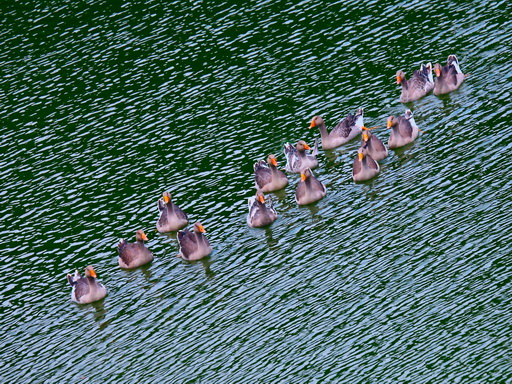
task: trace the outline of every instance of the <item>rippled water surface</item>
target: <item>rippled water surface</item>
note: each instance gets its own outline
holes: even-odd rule
[[[507,1],[385,3],[381,2],[248,2],[242,5],[218,2],[50,1],[6,1],[0,14],[1,176],[3,247],[0,270],[3,336],[0,381],[5,383],[160,382],[243,383],[511,383],[511,230],[511,124],[512,24]],[[290,175],[290,186],[273,197],[280,218],[267,229],[249,229],[246,223],[247,198],[254,194],[252,170],[254,162],[274,152],[284,167],[283,143],[303,139],[311,144],[319,132],[307,128],[313,115],[321,114],[329,127],[362,105],[367,126],[382,126],[374,132],[387,142],[386,117],[411,108],[423,133],[414,144],[393,152],[381,165],[381,174],[369,183],[353,184],[350,168],[359,143],[354,141],[336,150],[320,150],[317,177],[327,185],[328,196],[312,206],[298,207],[293,198],[298,175]],[[454,52],[469,77],[458,91],[439,97],[431,95],[409,105],[401,105],[394,75],[399,68],[409,74],[423,62],[443,62]],[[215,251],[209,258],[192,264],[177,258],[177,236],[156,233],[157,200],[167,189],[193,221],[202,220]],[[110,292],[104,301],[82,306],[71,303],[66,274],[92,263]],[[145,230],[156,261],[132,272],[118,269],[116,244],[119,238],[131,238],[139,227]]]

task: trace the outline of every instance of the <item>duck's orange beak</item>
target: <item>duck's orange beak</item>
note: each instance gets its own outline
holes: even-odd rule
[[[312,128],[316,126],[316,124],[314,118],[311,122],[311,123],[309,127],[310,128]]]
[[[258,198],[258,200],[261,201],[259,202],[263,204],[265,201],[265,200],[263,195],[259,195]]]
[[[362,161],[364,157],[364,154],[360,152],[358,152],[358,157],[359,161]]]
[[[391,128],[392,127],[392,123],[391,120],[388,120],[387,123],[387,128]]]
[[[166,204],[169,203],[170,200],[167,194],[165,194],[164,196],[163,194],[163,199]]]
[[[397,84],[401,84],[402,80],[401,76],[396,76],[396,82]]]
[[[305,181],[306,179],[306,175],[303,173],[301,173],[301,181]]]
[[[204,225],[199,225],[198,228],[201,233],[205,233],[206,232],[203,226]]]
[[[435,71],[436,76],[439,77],[440,77],[441,72],[440,69],[436,68]]]
[[[97,277],[96,273],[94,269],[91,269],[89,272],[92,277],[95,278]]]
[[[362,137],[365,142],[369,140],[369,136],[368,133],[364,132],[362,136]]]
[[[143,232],[142,233],[142,238],[144,241],[148,241],[148,239],[147,235]]]
[[[278,164],[276,159],[275,158],[271,158],[271,164],[275,166],[279,165]]]
[[[310,150],[311,148],[309,145],[305,144],[304,147],[306,150]]]

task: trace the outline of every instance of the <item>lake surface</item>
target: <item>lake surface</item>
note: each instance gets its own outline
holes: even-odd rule
[[[0,267],[2,348],[0,382],[5,383],[462,383],[512,383],[511,338],[511,174],[512,24],[508,2],[354,2],[252,2],[244,3],[100,1],[16,1],[1,5],[1,177],[3,246]],[[290,186],[272,196],[280,218],[266,229],[251,229],[246,225],[247,199],[254,195],[253,164],[273,152],[284,168],[283,144],[303,139],[312,144],[319,131],[308,128],[312,117],[320,113],[329,128],[358,107],[365,107],[365,124],[387,143],[386,118],[411,108],[422,133],[414,144],[390,153],[376,179],[356,185],[351,178],[352,162],[359,144],[358,139],[336,150],[320,150],[316,176],[327,185],[328,196],[312,206],[298,207],[293,198],[298,175],[290,175]],[[424,62],[445,62],[448,54],[457,54],[462,70],[470,75],[459,90],[441,97],[430,95],[407,106],[400,103],[394,72],[402,68],[408,76]],[[178,258],[177,236],[156,233],[157,201],[167,189],[193,222],[201,220],[215,251],[209,258],[191,264]],[[110,293],[105,300],[89,305],[72,304],[66,274],[92,264]],[[133,241],[136,229],[145,229],[155,258],[151,265],[128,272],[118,268],[116,244],[121,237]]]

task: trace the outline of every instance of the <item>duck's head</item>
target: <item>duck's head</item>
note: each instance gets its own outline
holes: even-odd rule
[[[367,151],[365,147],[360,147],[358,150],[357,157],[358,155],[358,160],[361,161],[363,160],[367,153]]]
[[[90,277],[96,278],[97,276],[95,271],[93,267],[93,266],[90,265],[85,268],[85,276]]]
[[[309,168],[305,168],[301,173],[301,181],[306,181],[310,176],[311,178],[312,172],[310,168]]]
[[[194,225],[194,232],[200,233],[204,233],[206,232],[203,226],[200,222],[196,222]]]
[[[265,198],[262,192],[258,190],[256,194],[256,199],[262,204],[266,203],[265,202]]]
[[[297,150],[300,151],[310,150],[312,148],[303,140],[301,140],[297,142],[296,147]]]
[[[387,128],[389,129],[396,125],[398,121],[396,117],[394,116],[389,116],[387,120]]]
[[[396,83],[400,85],[405,78],[405,74],[402,70],[398,70],[396,73]]]
[[[136,231],[135,236],[137,241],[148,241],[148,238],[142,229]]]
[[[166,203],[164,204],[169,204],[167,203],[171,202],[171,198],[172,198],[171,194],[168,192],[166,191],[164,192],[162,197],[164,202]]]
[[[325,123],[322,117],[317,115],[318,116],[314,116],[310,124],[309,128],[312,128],[320,126],[325,125]]]
[[[276,158],[275,155],[271,154],[269,154],[267,158],[267,163],[270,165],[276,166],[277,168],[278,163]]]
[[[437,62],[434,66],[434,71],[436,75],[436,77],[440,77],[442,68],[440,64],[438,63]]]

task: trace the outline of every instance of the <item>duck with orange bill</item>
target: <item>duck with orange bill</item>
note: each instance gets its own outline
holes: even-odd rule
[[[277,218],[277,213],[274,208],[273,203],[271,197],[268,198],[269,204],[267,207],[266,203],[266,199],[261,191],[257,191],[256,195],[248,199],[248,204],[249,212],[247,216],[247,222],[249,226],[254,228],[267,226],[273,223]]]
[[[93,267],[90,265],[85,268],[85,276],[81,276],[77,269],[74,275],[68,274],[67,279],[72,288],[71,297],[72,301],[81,304],[91,303],[103,299],[107,294],[107,290],[105,286],[97,281],[97,276]]]
[[[276,157],[272,154],[269,154],[266,162],[262,160],[259,161],[254,164],[254,173],[256,188],[261,191],[266,193],[276,191],[285,188],[288,184],[288,178],[282,171],[277,168],[278,164]]]
[[[434,82],[432,72],[432,66],[429,62],[427,65],[421,64],[420,69],[415,71],[410,79],[407,79],[405,74],[402,70],[396,71],[396,83],[402,86],[400,100],[403,103],[411,102],[419,99],[431,92],[434,88]]]
[[[384,144],[376,135],[369,131],[364,131],[362,134],[362,138],[361,142],[360,147],[365,147],[367,152],[374,160],[378,161],[382,160],[388,156],[388,150]]]
[[[408,109],[405,112],[403,116],[389,116],[387,120],[387,128],[392,130],[391,131],[388,141],[388,148],[392,149],[401,147],[413,142],[418,136],[420,131],[414,120],[412,111]]]
[[[144,241],[149,241],[143,230],[137,230],[135,234],[136,241],[133,243],[129,243],[125,240],[121,239],[118,245],[118,263],[121,268],[130,269],[138,267],[153,261],[153,253],[144,245]]]
[[[289,172],[294,173],[301,173],[303,169],[308,168],[316,168],[318,165],[317,155],[318,153],[318,142],[316,139],[312,154],[307,154],[305,150],[311,150],[311,148],[305,141],[301,140],[297,142],[295,147],[288,143],[284,144],[284,152],[287,162],[285,169]]]
[[[461,70],[458,61],[457,57],[454,55],[449,55],[447,60],[447,64],[443,67],[438,63],[434,64],[434,69],[436,77],[434,81],[434,89],[433,93],[436,95],[445,94],[453,91],[460,87],[466,76]]]
[[[180,229],[184,228],[188,223],[188,219],[187,214],[176,205],[172,201],[172,195],[167,191],[163,193],[162,198],[158,200],[157,204],[160,214],[159,218],[157,221],[156,227],[158,232],[162,233],[178,231]]]
[[[355,114],[350,113],[342,120],[329,132],[326,127],[324,120],[321,116],[314,116],[312,120],[309,128],[318,127],[321,136],[322,146],[323,149],[332,149],[347,143],[353,139],[365,129],[363,119],[364,112],[363,108],[359,108]]]
[[[297,186],[295,195],[295,199],[298,205],[307,205],[317,201],[321,199],[326,196],[326,188],[324,184],[316,178],[310,168],[305,168],[301,173],[301,178]]]
[[[362,181],[370,180],[378,175],[380,171],[380,167],[378,163],[368,154],[366,147],[359,147],[357,155],[353,163],[353,170],[352,174],[353,176],[353,180],[357,182]]]
[[[206,232],[203,226],[200,222],[196,222],[192,231],[185,229],[178,232],[178,240],[180,248],[179,254],[177,256],[182,258],[185,260],[198,260],[210,255],[213,249],[208,240],[204,234]]]

